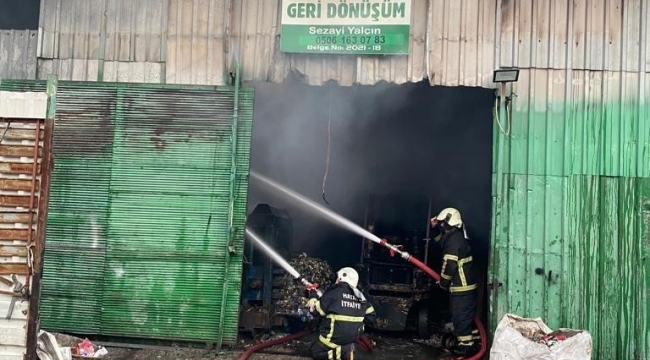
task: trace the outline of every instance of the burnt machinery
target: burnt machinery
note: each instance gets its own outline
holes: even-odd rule
[[[394,331],[416,329],[421,337],[428,337],[443,321],[444,316],[439,316],[440,311],[431,310],[449,307],[446,303],[447,295],[439,293],[439,289],[427,274],[398,258],[393,257],[387,249],[369,241],[362,241],[361,262],[359,269],[364,291],[373,303],[377,314],[377,319],[372,327],[377,330]],[[431,201],[426,197],[370,196],[366,208],[364,225],[367,230],[393,244],[398,245],[434,269],[440,269],[440,249],[429,240],[430,227],[429,222],[432,216]]]
[[[277,317],[274,311],[272,301],[272,295],[274,287],[274,278],[283,272],[282,268],[277,268],[267,256],[256,249],[250,243],[246,242],[244,250],[245,257],[244,262],[242,285],[242,308],[240,314],[240,330],[254,332],[258,330],[265,330],[278,325],[283,325],[286,320]],[[258,204],[248,217],[247,225],[284,258],[288,258],[293,234],[293,225],[292,220],[286,210],[273,207],[267,204]]]

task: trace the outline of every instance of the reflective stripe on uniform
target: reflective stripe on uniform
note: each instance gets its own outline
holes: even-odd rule
[[[464,271],[463,267],[459,265],[458,270],[459,277],[461,281],[461,284],[463,287],[467,286],[467,280]]]
[[[319,341],[323,344],[332,349],[328,351],[328,359],[332,359],[341,360],[342,351],[342,347],[337,345],[333,343],[329,340],[321,335],[319,337]]]
[[[458,257],[454,255],[446,254],[443,256],[443,260],[449,260],[458,262]]]
[[[326,314],[323,310],[320,305],[320,301],[316,301],[315,305],[314,306],[318,313],[322,316],[326,316]]]
[[[332,342],[334,331],[336,321],[356,323],[361,323],[364,321],[364,317],[355,317],[343,315],[335,314],[330,314],[325,317],[330,319],[330,329],[328,334],[326,337],[319,335],[320,342],[333,350],[328,351],[328,359],[331,352],[332,356],[336,355],[336,359],[339,360],[341,359],[341,353],[342,349],[339,345]],[[375,311],[371,306],[368,310]]]
[[[465,264],[473,261],[473,259],[470,255],[469,257],[458,260],[458,264],[459,276],[461,281],[461,285],[463,286],[467,286],[468,285],[463,266]]]
[[[332,317],[332,314],[331,314],[326,317],[330,319],[330,329],[328,334],[326,337],[320,336],[321,342],[322,342],[329,347],[334,349],[335,348],[339,346],[331,342],[333,336],[335,325],[336,319]]]
[[[464,342],[460,342],[459,341],[458,346],[468,346],[466,347],[474,346],[474,342],[472,339],[471,341]]]
[[[360,323],[364,321],[364,317],[357,317],[342,315],[334,314],[330,314],[326,316],[326,317],[332,320],[332,324],[336,321],[349,322],[356,323]]]
[[[373,306],[371,306],[366,310],[365,314],[367,315],[373,313],[375,311]]]
[[[447,260],[445,259],[443,262],[441,270],[441,276],[446,279],[449,280],[452,278],[450,276],[445,274],[445,272],[447,264]],[[446,278],[449,277],[449,279]]]
[[[468,342],[473,340],[473,336],[471,335],[468,335],[464,336],[459,336],[457,337],[459,342]]]
[[[469,257],[458,260],[459,265],[463,265],[465,264],[473,261],[473,257],[471,256],[469,256]]]
[[[450,291],[451,293],[458,292],[463,292],[477,289],[478,288],[477,284],[472,284],[474,285],[462,286],[454,286],[450,287]]]

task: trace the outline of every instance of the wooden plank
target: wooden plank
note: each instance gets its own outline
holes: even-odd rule
[[[30,129],[18,129],[10,127],[7,131],[3,139],[4,141],[11,140],[15,141],[30,140],[34,141],[36,133],[35,135],[36,128]],[[39,139],[42,140],[43,138],[43,131],[39,131]],[[3,131],[6,125],[0,124],[0,130]]]
[[[20,240],[27,241],[28,235],[28,229],[0,229],[0,240]]]
[[[0,190],[9,191],[31,191],[32,181],[31,179],[0,179]],[[35,191],[38,191],[39,180],[36,180],[35,185]]]
[[[0,162],[0,173],[11,174],[27,174],[31,175],[33,168],[33,163],[20,163]],[[42,166],[38,165],[37,170],[38,175],[41,171],[41,167]]]
[[[27,275],[29,274],[29,270],[27,264],[21,263],[0,263],[0,275],[8,275],[12,274],[21,275]]]
[[[14,246],[0,245],[0,257],[11,257],[15,256],[20,257],[26,257],[27,255],[27,248],[24,246]]]
[[[29,213],[0,213],[0,223],[28,223],[29,221]]]
[[[32,157],[34,152],[34,146],[24,146],[4,145],[0,145],[0,156],[15,157]],[[39,148],[38,155],[39,159],[42,155],[42,150],[43,149]]]
[[[22,196],[4,195],[0,195],[0,204],[4,207],[14,206],[27,208],[30,204],[30,197],[28,196]]]

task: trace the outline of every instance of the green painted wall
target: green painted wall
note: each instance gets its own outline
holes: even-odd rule
[[[234,255],[229,252],[229,206],[232,169],[232,128],[235,90],[227,87],[187,87],[59,82],[54,141],[54,159],[45,256],[41,314],[43,329],[89,335],[94,334],[127,337],[232,343],[236,341],[239,309],[253,106],[253,90],[246,87],[239,92],[239,115],[237,137],[234,219]],[[2,83],[2,87],[39,87],[41,83],[21,82]]]
[[[505,312],[528,317],[541,317],[551,328],[564,327],[587,329],[593,334],[595,359],[650,359],[650,119],[642,101],[634,100],[626,102],[581,101],[557,104],[536,99],[532,91],[515,100],[511,134],[507,137],[495,126],[495,152],[493,176],[493,216],[490,282],[504,284],[490,292],[490,322],[493,330]],[[507,120],[502,110],[501,121]]]

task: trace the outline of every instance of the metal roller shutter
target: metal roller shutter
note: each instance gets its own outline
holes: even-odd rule
[[[52,177],[41,309],[42,326],[46,329],[86,334],[232,343],[236,341],[242,264],[243,228],[245,224],[254,93],[252,89],[240,88],[237,134],[236,173],[232,172],[233,129],[235,89],[228,87],[188,87],[156,85],[60,82],[58,87],[54,149],[55,165]],[[1,88],[44,88],[44,82],[2,81]],[[229,218],[232,214],[235,231],[231,239],[235,254],[229,251]],[[231,214],[230,203],[235,202]]]

